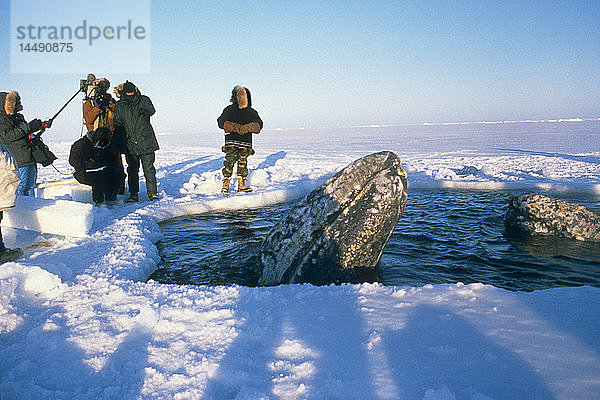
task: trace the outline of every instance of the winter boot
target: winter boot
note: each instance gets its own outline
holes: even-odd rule
[[[108,206],[113,206],[117,204],[117,191],[115,190],[116,191],[111,191],[105,192],[105,201]]]
[[[130,203],[139,201],[138,200],[138,193],[130,193],[129,197],[126,200],[126,202]]]
[[[19,248],[11,249],[10,249],[3,247],[2,251],[0,251],[0,264],[2,264],[6,262],[9,262],[14,261],[23,255],[23,250]]]
[[[231,178],[229,177],[224,177],[223,180],[223,185],[221,191],[223,193],[228,193],[229,191]]]
[[[251,192],[252,190],[250,187],[246,186],[245,178],[239,177],[238,178],[238,192]]]

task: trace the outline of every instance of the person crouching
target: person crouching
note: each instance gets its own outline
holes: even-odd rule
[[[105,202],[108,206],[116,204],[117,196],[123,177],[123,173],[119,171],[119,167],[118,158],[120,155],[118,150],[112,141],[112,132],[107,127],[100,127],[94,131],[90,131],[84,136],[75,142],[71,147],[69,158],[69,162],[75,169],[74,176],[77,181],[82,184],[91,186],[92,190],[92,199],[95,205],[99,205]]]

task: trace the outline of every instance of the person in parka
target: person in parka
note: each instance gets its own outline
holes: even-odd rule
[[[252,108],[251,95],[249,90],[242,86],[238,85],[233,88],[230,101],[233,103],[227,106],[217,120],[219,128],[224,129],[225,139],[225,143],[221,150],[225,153],[224,168],[222,169],[223,179],[222,193],[228,193],[234,166],[237,161],[238,191],[245,192],[253,191],[246,184],[246,179],[248,174],[247,161],[247,157],[255,153],[252,147],[252,134],[259,134],[264,124],[257,111]]]
[[[123,174],[119,167],[118,157],[120,157],[117,147],[113,143],[113,134],[108,127],[100,127],[94,131],[90,131],[84,136],[75,142],[71,147],[69,158],[69,162],[75,169],[74,176],[77,181],[82,184],[91,186],[92,190],[92,199],[95,205],[99,205],[105,202],[109,205],[116,203],[117,197],[117,192],[121,184]]]
[[[154,130],[150,122],[150,117],[155,114],[155,109],[149,97],[141,94],[137,87],[132,82],[126,81],[119,91],[120,99],[116,102],[114,110],[114,120],[115,128],[124,126],[126,137],[126,155],[129,195],[128,202],[138,201],[139,183],[139,168],[141,163],[146,183],[147,196],[151,200],[158,200],[157,188],[156,171],[154,166],[155,154],[159,147]]]
[[[15,201],[17,188],[20,182],[16,161],[11,153],[0,139],[0,222],[3,218],[3,210],[15,207]],[[0,231],[0,264],[18,258],[22,253],[22,249],[10,249],[6,247],[3,241],[1,230]]]
[[[105,78],[99,78],[87,86],[85,100],[83,104],[83,116],[84,124],[88,132],[96,129],[100,127],[108,127],[113,134],[112,142],[117,148],[121,154],[125,154],[125,134],[122,126],[115,130],[114,123],[114,114],[115,100],[107,91],[110,87],[110,82]],[[117,194],[125,195],[125,176],[123,163],[121,155],[117,158],[119,170],[123,178],[120,186]]]
[[[23,109],[20,96],[15,90],[10,92],[0,92],[0,138],[16,160],[19,174],[21,181],[17,189],[17,194],[20,195],[32,196],[37,178],[37,164],[32,154],[32,150],[28,142],[32,135],[47,127],[50,127],[51,121],[42,122],[40,119],[34,119],[27,123],[21,112]]]

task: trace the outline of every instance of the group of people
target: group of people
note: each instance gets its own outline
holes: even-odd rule
[[[116,102],[107,90],[111,84],[105,78],[96,80],[86,88],[86,99],[83,105],[84,122],[88,132],[72,145],[69,157],[69,162],[75,170],[74,174],[76,181],[92,187],[92,199],[96,206],[105,202],[110,205],[116,203],[117,194],[124,194],[125,173],[122,158],[124,153],[127,164],[127,179],[129,191],[127,202],[137,202],[139,189],[139,169],[141,164],[146,182],[146,190],[149,200],[158,200],[156,172],[154,165],[155,153],[159,148],[155,133],[149,118],[155,114],[155,109],[149,97],[141,94],[136,85],[128,81],[115,87],[114,92],[118,99]]]
[[[126,202],[138,202],[140,163],[144,174],[148,198],[152,201],[159,200],[155,164],[155,152],[160,149],[149,117],[155,114],[155,109],[149,97],[142,94],[136,85],[128,81],[115,87],[116,101],[108,92],[111,83],[102,77],[81,88],[87,92],[82,110],[87,133],[71,146],[69,162],[74,168],[74,177],[80,183],[91,186],[94,205],[117,203],[117,194],[125,194],[125,180],[126,176],[129,192]],[[37,181],[37,166],[30,143],[32,136],[51,126],[52,121],[43,121],[36,118],[27,123],[21,113],[23,109],[18,92],[0,92],[0,222],[3,216],[2,210],[14,207],[16,195],[32,196]],[[223,179],[222,193],[229,193],[234,169],[237,163],[237,191],[242,192],[252,192],[246,181],[248,175],[247,158],[254,153],[252,146],[252,134],[259,134],[264,124],[257,111],[252,108],[251,94],[247,88],[237,85],[232,90],[230,103],[217,119],[218,127],[224,131],[225,141],[222,150],[225,154],[222,171]],[[5,248],[0,229],[0,263],[14,257],[20,250]],[[127,175],[121,156],[125,155]]]

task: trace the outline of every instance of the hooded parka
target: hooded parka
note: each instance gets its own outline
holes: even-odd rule
[[[74,176],[79,183],[92,186],[92,194],[94,202],[112,201],[116,199],[116,192],[122,181],[123,175],[119,168],[118,158],[120,155],[117,148],[112,142],[112,132],[107,128],[102,127],[94,131],[88,132],[85,136],[74,142],[70,149],[69,162],[75,169]]]
[[[248,149],[248,154],[253,154],[252,143],[252,134],[258,134],[261,130],[263,126],[263,122],[257,111],[252,108],[252,104],[250,91],[246,88],[238,85],[232,91],[231,104],[227,106],[217,120],[218,126],[225,131],[225,145],[222,151],[227,152],[228,148],[233,147]]]
[[[36,164],[27,140],[30,133],[30,129],[22,114],[18,113],[21,109],[20,98],[17,92],[13,91],[9,93],[5,92],[0,92],[0,139],[13,155],[19,168]]]
[[[154,130],[150,122],[150,117],[155,114],[155,109],[149,97],[140,94],[137,87],[133,96],[128,96],[121,93],[120,99],[116,103],[114,109],[114,125],[124,127],[126,132],[127,142],[126,146],[128,151],[132,154],[138,156],[152,153],[160,149],[159,147]]]

